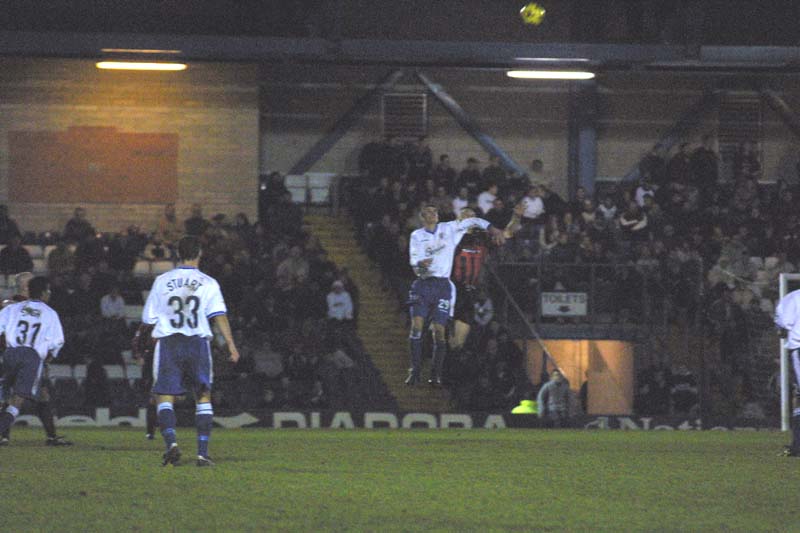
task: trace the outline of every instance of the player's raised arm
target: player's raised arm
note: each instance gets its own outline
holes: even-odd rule
[[[453,222],[456,226],[458,230],[464,232],[473,227],[478,227],[488,232],[496,244],[500,245],[504,244],[505,240],[504,231],[494,227],[490,222],[484,219],[476,217],[471,217],[465,218]]]

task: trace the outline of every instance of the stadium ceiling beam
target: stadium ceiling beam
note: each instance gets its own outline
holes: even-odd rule
[[[392,70],[371,89],[363,95],[335,122],[324,136],[319,140],[291,167],[288,174],[295,175],[303,174],[312,168],[314,164],[326,154],[348,131],[358,120],[373,102],[375,97],[394,86],[405,73],[401,70]]]
[[[682,140],[692,131],[697,128],[706,117],[718,108],[720,92],[717,89],[705,91],[701,98],[689,108],[684,113],[673,125],[655,144],[651,149],[661,149],[668,152],[673,146]],[[638,160],[624,176],[623,181],[629,181],[638,180],[640,177],[639,166],[646,155]]]
[[[770,89],[763,89],[759,92],[762,97],[768,104],[778,115],[791,132],[798,138],[800,138],[800,119],[797,115],[783,99],[778,93]]]
[[[549,58],[564,61],[587,60],[584,65],[612,70],[642,69],[651,70],[769,71],[800,72],[800,47],[691,46],[564,43],[461,42],[445,41],[355,39],[331,40],[316,38],[284,38],[248,36],[171,35],[152,34],[0,31],[0,56],[72,58],[104,58],[103,49],[133,50],[179,50],[181,59],[189,61],[290,62],[401,66],[431,66],[473,68],[506,68],[530,66],[530,58]]]
[[[491,154],[497,156],[503,166],[509,171],[522,176],[526,175],[526,170],[509,156],[490,136],[483,132],[477,121],[460,106],[457,101],[444,90],[442,86],[433,82],[421,72],[417,71],[416,76],[455,119],[464,130],[471,136],[486,150]]]

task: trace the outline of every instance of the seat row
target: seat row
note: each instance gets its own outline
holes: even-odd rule
[[[87,376],[88,367],[84,364],[74,365],[50,364],[48,367],[48,377],[50,381],[55,383],[61,380],[75,380],[78,385],[82,385]],[[137,380],[142,379],[142,366],[136,363],[132,362],[124,365],[103,365],[108,380],[127,380],[132,387]]]

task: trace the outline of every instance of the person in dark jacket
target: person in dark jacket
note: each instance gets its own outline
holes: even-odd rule
[[[7,246],[0,251],[0,272],[6,276],[19,273],[33,270],[33,262],[29,253],[22,245],[19,235],[14,235]]]
[[[539,418],[543,419],[547,422],[548,426],[558,428],[568,427],[569,423],[570,405],[570,387],[569,383],[560,370],[556,369],[551,372],[550,379],[540,390],[537,397],[538,411]]]

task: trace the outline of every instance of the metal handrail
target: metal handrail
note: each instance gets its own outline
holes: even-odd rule
[[[511,294],[506,285],[497,273],[493,265],[490,263],[486,265],[487,270],[492,274],[497,284],[502,290],[506,296],[506,300],[511,303],[514,309],[541,348],[545,357],[557,370],[563,374],[564,373],[548,350],[533,324],[527,318],[524,312],[519,305],[516,300]]]

